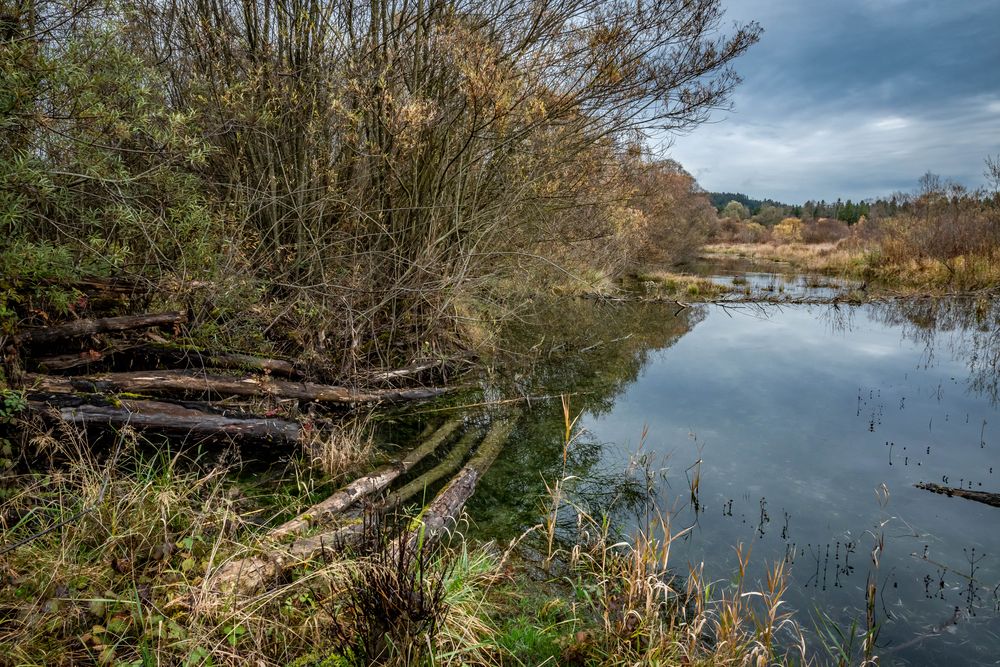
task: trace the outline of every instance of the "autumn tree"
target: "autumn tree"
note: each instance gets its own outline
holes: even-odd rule
[[[39,0],[33,4],[38,27],[2,54],[4,98],[18,104],[8,125],[2,198],[10,231],[71,246],[90,256],[115,257],[118,265],[157,281],[178,270],[185,285],[198,277],[218,286],[202,295],[204,318],[219,317],[221,295],[233,295],[233,321],[246,317],[245,299],[282,306],[260,330],[274,332],[279,324],[308,338],[302,344],[338,351],[345,366],[362,359],[386,359],[429,341],[448,341],[498,275],[571,257],[587,257],[610,272],[619,269],[642,226],[625,173],[628,149],[649,134],[688,130],[727,102],[738,78],[729,65],[758,39],[760,28],[750,23],[723,34],[721,0],[558,0],[372,0],[123,0],[120,4],[81,0]]]
[[[632,199],[633,206],[642,213],[647,222],[643,247],[639,257],[642,261],[675,264],[691,259],[708,238],[717,223],[717,215],[708,197],[689,173],[677,162],[670,160],[649,160],[640,162],[632,167],[630,180],[635,189]]]
[[[748,208],[740,202],[733,200],[728,203],[720,213],[720,217],[729,219],[742,220],[746,220],[751,216]]]

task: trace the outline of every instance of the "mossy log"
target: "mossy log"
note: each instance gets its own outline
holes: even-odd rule
[[[407,552],[412,552],[412,547],[418,542],[427,548],[434,544],[453,528],[464,505],[473,494],[479,481],[499,455],[507,441],[516,423],[516,419],[511,418],[495,422],[471,459],[459,472],[437,495],[431,503],[427,505],[415,521],[417,525],[398,539],[397,549],[403,546],[402,541],[407,540]]]
[[[933,483],[919,483],[915,484],[917,488],[948,496],[953,496],[967,499],[986,504],[995,507],[1000,507],[1000,493],[984,492],[944,486]]]
[[[174,438],[234,439],[272,444],[298,444],[302,433],[301,427],[297,422],[271,418],[225,416],[165,402],[142,400],[123,400],[114,405],[102,405],[82,403],[57,407],[47,402],[31,400],[28,408],[39,413],[54,411],[63,421],[80,426],[133,427],[140,431],[153,432]]]
[[[406,453],[403,457],[353,481],[323,501],[314,505],[296,517],[282,524],[269,532],[268,537],[279,540],[291,535],[304,532],[312,526],[325,522],[349,508],[362,498],[385,489],[398,477],[408,472],[449,438],[461,424],[461,419],[453,419],[435,430],[416,448]]]
[[[26,329],[15,336],[15,341],[20,344],[26,344],[36,346],[67,339],[102,333],[118,332],[137,329],[166,326],[174,326],[185,323],[187,319],[186,312],[179,311],[156,314],[135,315],[94,319],[83,319],[54,326]]]
[[[301,373],[291,361],[236,353],[214,352],[181,345],[159,344],[119,344],[106,349],[98,350],[86,350],[76,353],[30,358],[32,366],[43,373],[78,374],[78,370],[83,372],[128,371],[135,369],[183,369],[187,370],[211,368],[256,371],[289,378],[301,378]]]
[[[412,498],[432,487],[440,481],[460,468],[463,461],[476,442],[479,435],[475,430],[469,430],[437,465],[389,495],[384,502],[384,507],[389,510],[396,508]]]
[[[431,398],[449,392],[449,388],[388,389],[368,392],[361,392],[344,387],[282,380],[257,376],[230,377],[192,371],[164,370],[109,373],[91,376],[61,377],[36,374],[25,374],[23,384],[25,388],[58,393],[85,392],[95,393],[124,392],[155,395],[185,393],[205,395],[209,397],[239,396],[293,399],[309,402],[346,404],[412,400]]]
[[[206,367],[242,370],[253,370],[291,378],[301,377],[301,373],[292,362],[286,360],[260,357],[236,353],[190,353],[189,356],[201,356]]]
[[[410,551],[419,540],[427,547],[433,545],[453,525],[466,501],[472,496],[478,481],[499,455],[515,424],[515,420],[504,420],[494,425],[469,461],[424,510],[416,521],[417,525],[400,536],[389,548],[397,551],[403,547]],[[217,593],[249,593],[278,578],[283,573],[299,564],[317,558],[324,550],[340,546],[362,532],[362,523],[357,521],[308,537],[300,537],[287,545],[267,551],[259,556],[231,561],[220,567],[212,577],[210,584]]]

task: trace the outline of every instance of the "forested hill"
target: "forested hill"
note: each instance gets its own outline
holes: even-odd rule
[[[720,212],[730,201],[736,201],[741,203],[747,207],[753,216],[765,205],[771,205],[779,208],[790,209],[794,206],[768,199],[754,199],[742,193],[718,192],[710,192],[708,195],[713,206]]]

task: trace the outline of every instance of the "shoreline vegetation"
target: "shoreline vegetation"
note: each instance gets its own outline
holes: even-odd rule
[[[656,153],[647,138],[692,129],[728,103],[739,80],[731,65],[760,39],[760,26],[727,22],[719,0],[655,0],[641,12],[628,2],[513,2],[228,0],[39,0],[15,3],[0,22],[0,444],[0,653],[12,664],[357,666],[366,665],[801,665],[823,656],[844,666],[874,659],[878,628],[872,615],[828,646],[822,632],[810,639],[781,603],[788,575],[779,562],[760,583],[747,580],[748,551],[736,545],[739,567],[729,583],[706,582],[699,570],[670,565],[670,520],[644,495],[645,531],[619,536],[607,515],[573,503],[568,462],[577,434],[566,393],[529,400],[517,391],[546,347],[545,334],[514,342],[504,333],[556,299],[646,285],[682,301],[725,299],[729,287],[671,272],[702,252],[789,262],[808,271],[831,272],[903,292],[995,289],[999,283],[1000,197],[928,181],[918,195],[844,225],[799,217],[755,222],[739,207],[716,208],[683,166]],[[467,541],[464,504],[518,422],[518,409],[551,407],[562,394],[562,473],[546,479],[536,524],[511,545]],[[375,441],[380,426],[406,421],[395,400],[425,411],[391,443]],[[498,399],[504,381],[516,398]]]

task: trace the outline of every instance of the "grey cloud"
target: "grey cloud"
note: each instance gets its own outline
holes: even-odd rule
[[[810,199],[860,198],[913,189],[920,174],[930,170],[974,187],[982,182],[983,158],[1000,152],[1000,71],[1000,2],[973,0],[949,4],[914,0],[846,1],[839,2],[738,0],[730,3],[729,18],[738,21],[758,19],[767,30],[760,44],[735,65],[745,81],[734,98],[734,111],[714,115],[713,122],[675,140],[670,152],[710,190],[733,190],[795,202]]]

